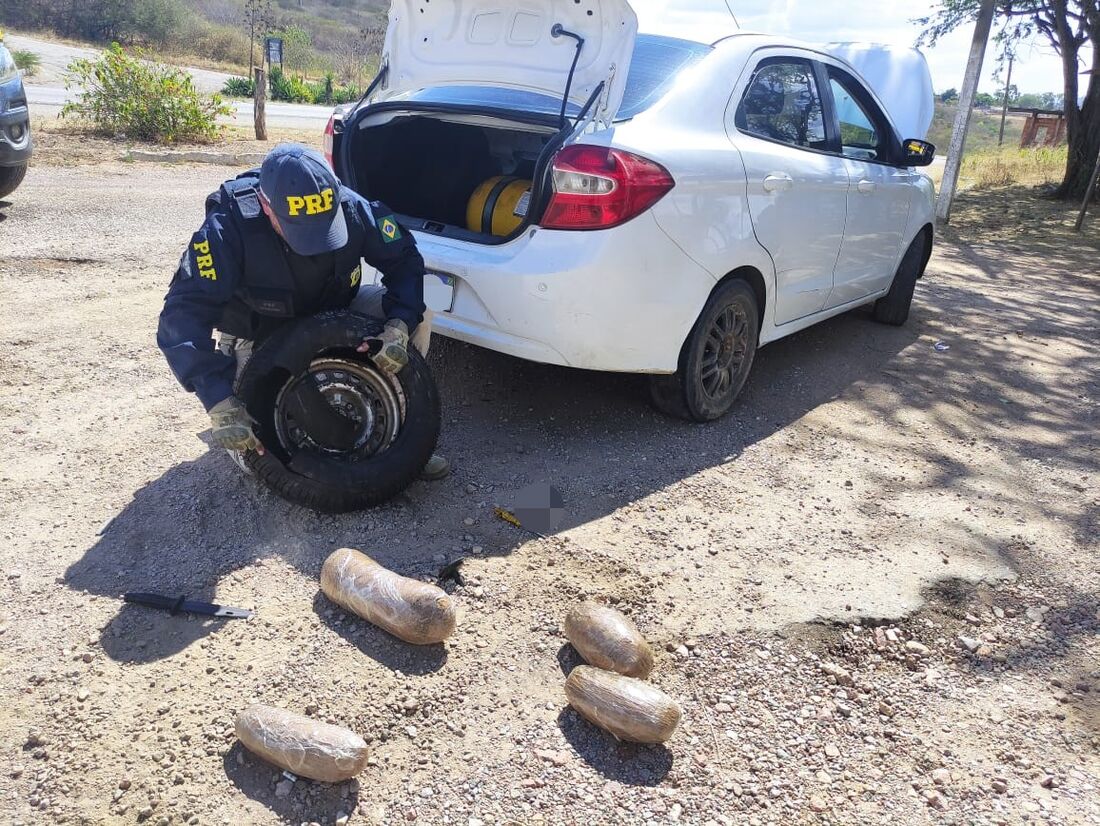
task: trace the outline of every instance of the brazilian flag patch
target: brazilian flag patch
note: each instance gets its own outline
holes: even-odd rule
[[[380,231],[384,238],[386,244],[397,241],[403,237],[397,222],[391,217],[382,218],[378,225]]]

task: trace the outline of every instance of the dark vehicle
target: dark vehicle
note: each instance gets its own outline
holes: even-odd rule
[[[8,49],[0,42],[0,198],[4,198],[15,190],[24,178],[32,152],[29,111],[21,76]]]

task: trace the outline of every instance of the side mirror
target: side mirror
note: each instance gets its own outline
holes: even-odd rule
[[[916,167],[927,166],[931,164],[935,157],[935,146],[927,141],[916,139],[908,139],[903,142],[903,147],[906,165]]]

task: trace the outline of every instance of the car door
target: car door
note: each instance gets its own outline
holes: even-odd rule
[[[821,311],[833,287],[833,271],[842,242],[849,180],[846,165],[832,151],[836,144],[827,121],[820,86],[812,61],[808,57],[771,50],[759,54],[745,84],[739,84],[740,94],[735,94],[733,116],[727,119],[727,129],[743,160],[747,177],[747,200],[756,238],[772,257],[776,274],[775,324],[781,325]]]
[[[842,245],[833,276],[834,284],[826,306],[831,308],[850,303],[888,288],[893,278],[910,207],[913,173],[899,164],[900,144],[888,119],[864,85],[851,74],[835,65],[826,63],[823,68],[828,81],[826,101],[840,138],[840,152],[851,182],[847,198],[847,218]]]

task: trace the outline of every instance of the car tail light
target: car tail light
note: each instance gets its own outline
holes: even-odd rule
[[[330,117],[325,129],[323,139],[323,153],[330,166],[333,167],[333,156],[336,113]]]
[[[545,229],[588,230],[611,228],[627,222],[651,207],[674,187],[675,183],[668,171],[656,162],[622,150],[589,145],[574,145],[561,150],[552,163],[553,193],[540,223]]]

